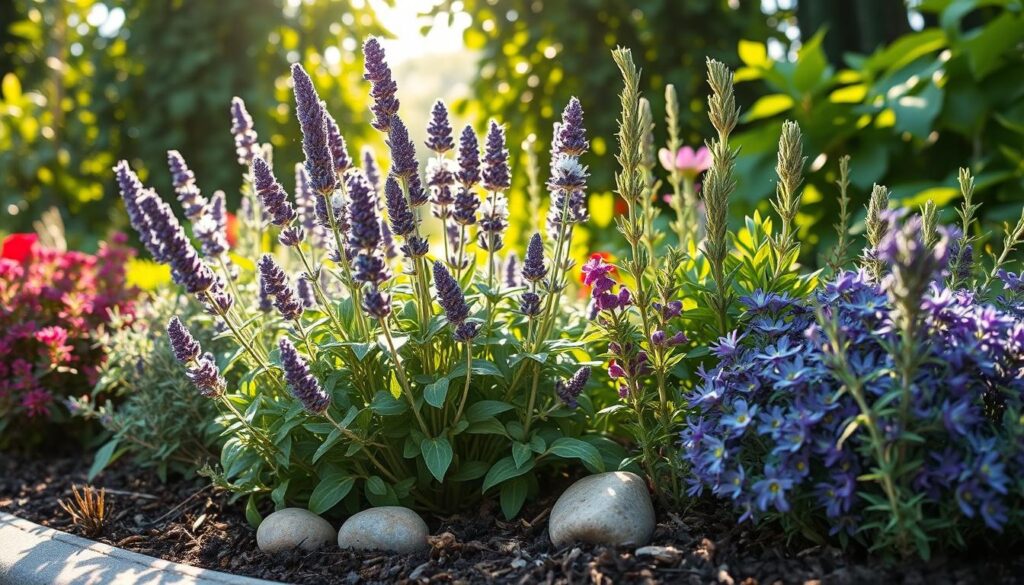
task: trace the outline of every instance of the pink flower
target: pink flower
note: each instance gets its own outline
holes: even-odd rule
[[[22,395],[21,402],[21,406],[29,418],[33,418],[39,416],[49,416],[49,406],[53,399],[52,394],[44,389],[37,387]]]
[[[689,146],[684,146],[674,153],[665,147],[659,150],[659,159],[663,167],[669,172],[678,171],[683,175],[691,179],[695,178],[701,173],[710,168],[712,160],[711,153],[706,147],[702,146],[696,150]]]
[[[0,250],[0,257],[13,260],[20,263],[25,261],[32,253],[33,249],[37,243],[39,237],[35,234],[23,233],[14,233],[7,236],[3,241]]]

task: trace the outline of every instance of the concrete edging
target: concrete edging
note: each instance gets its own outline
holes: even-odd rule
[[[163,560],[120,549],[39,525],[0,511],[0,585],[260,585],[270,585],[275,582],[224,573]]]

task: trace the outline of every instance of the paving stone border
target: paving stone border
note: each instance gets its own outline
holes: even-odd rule
[[[271,585],[275,582],[229,574],[176,563],[127,551],[39,525],[0,511],[0,585]]]

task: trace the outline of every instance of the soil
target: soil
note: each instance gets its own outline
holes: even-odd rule
[[[566,583],[718,583],[744,585],[787,583],[905,583],[909,584],[1024,583],[1024,555],[991,551],[934,559],[929,562],[891,563],[832,548],[784,541],[781,534],[736,524],[731,513],[706,502],[680,516],[662,511],[652,546],[662,547],[656,556],[636,556],[633,549],[583,545],[557,548],[548,540],[546,519],[554,499],[544,500],[528,506],[518,521],[504,522],[495,504],[486,504],[472,515],[427,519],[433,534],[430,551],[412,555],[362,554],[334,549],[266,555],[257,550],[254,531],[245,520],[240,503],[231,503],[227,494],[215,493],[201,478],[160,483],[153,474],[122,464],[112,465],[93,485],[105,488],[109,516],[100,534],[86,534],[57,503],[70,498],[72,484],[84,485],[88,464],[81,457],[40,461],[0,454],[0,509],[36,523],[85,536],[135,552],[210,569],[291,583]]]

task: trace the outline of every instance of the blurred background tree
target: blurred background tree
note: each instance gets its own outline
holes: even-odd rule
[[[254,116],[261,140],[275,145],[275,162],[288,181],[292,165],[301,158],[291,106],[288,64],[300,60],[314,77],[322,96],[350,139],[357,139],[365,127],[366,92],[361,79],[360,39],[383,32],[371,7],[362,1],[322,0],[312,3],[283,0],[219,0],[215,2],[173,0],[1,0],[0,7],[4,31],[0,69],[3,93],[0,109],[0,195],[5,231],[27,230],[43,209],[53,206],[63,209],[72,245],[88,247],[104,235],[103,225],[124,226],[124,213],[118,204],[110,168],[118,158],[129,158],[146,182],[168,195],[167,149],[180,149],[205,191],[223,188],[231,197],[242,180],[235,158],[228,113],[231,96],[242,96]]]

